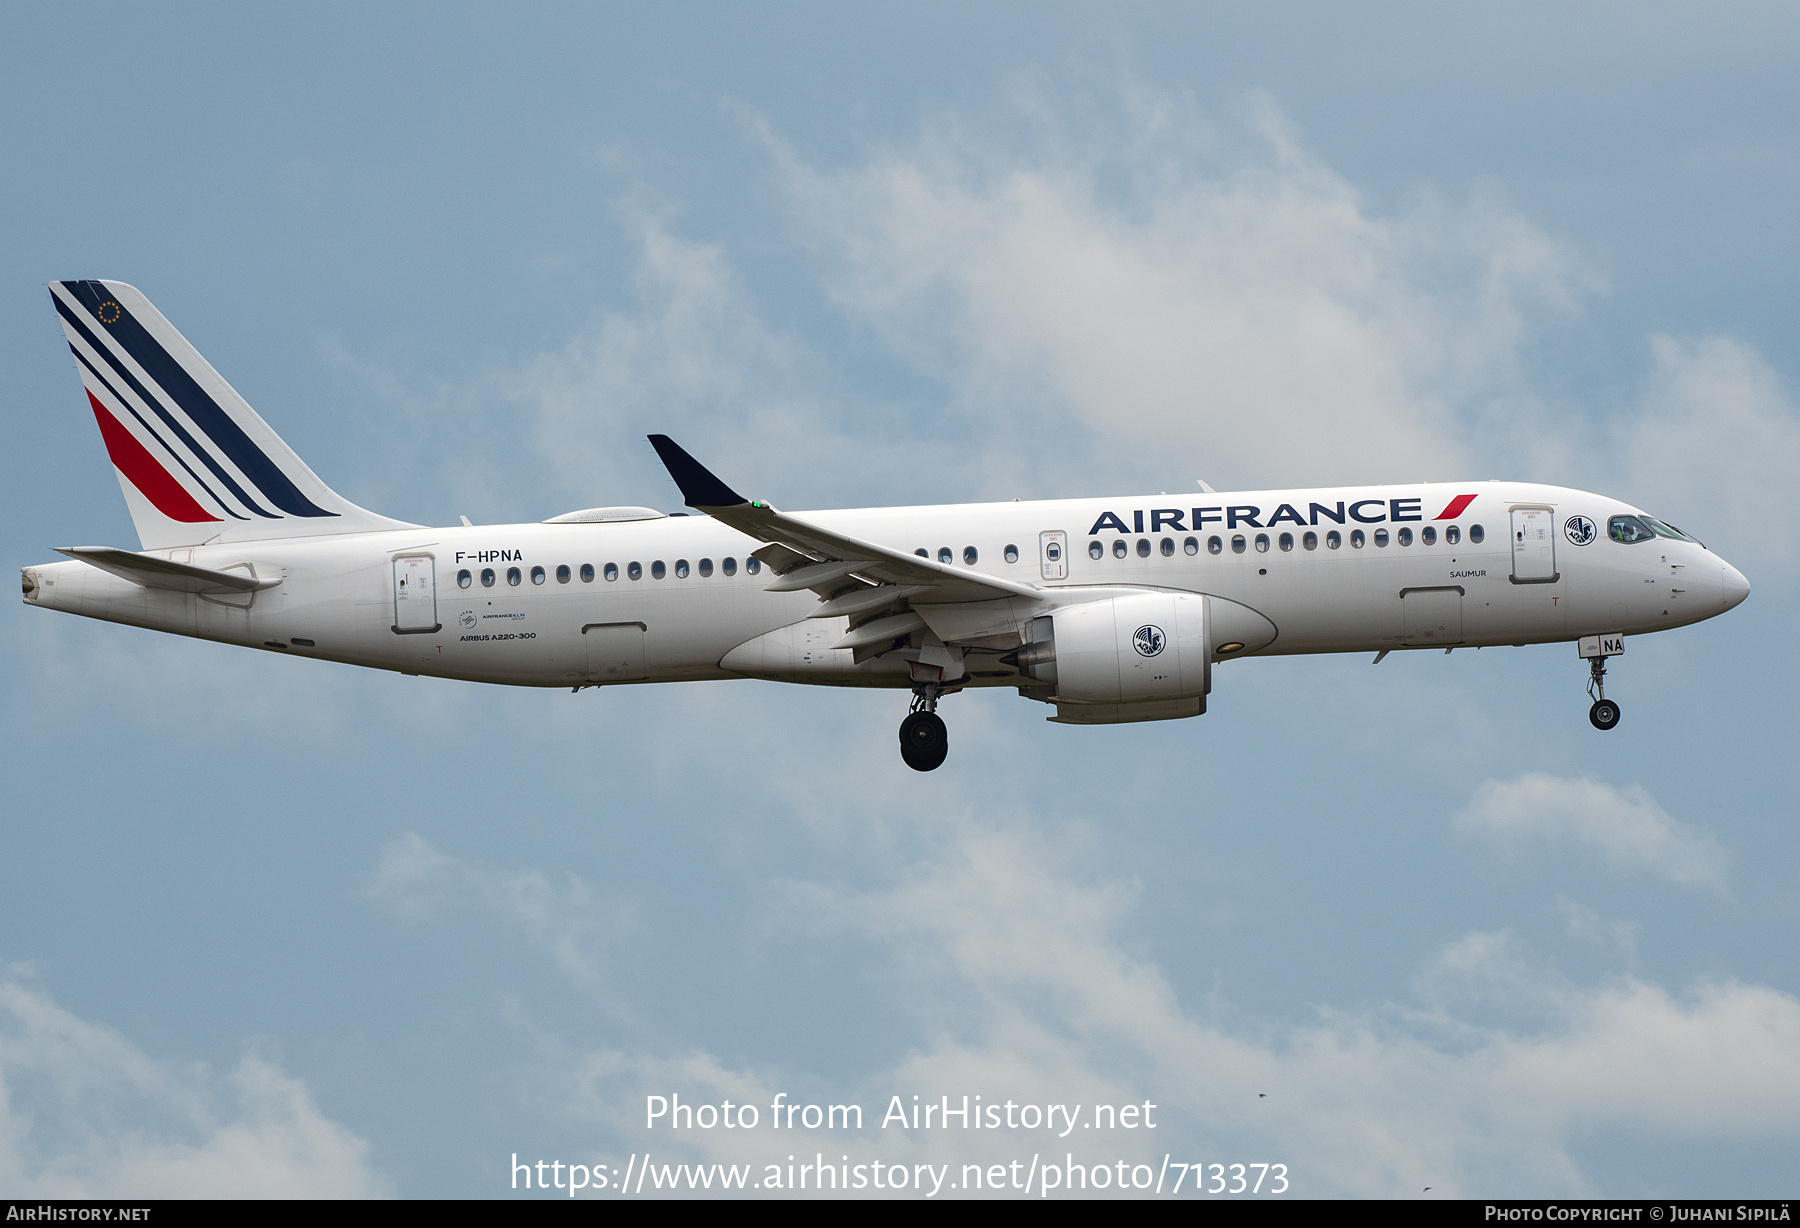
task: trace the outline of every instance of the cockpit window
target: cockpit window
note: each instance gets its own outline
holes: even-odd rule
[[[1630,544],[1653,540],[1656,532],[1647,523],[1635,516],[1615,515],[1608,520],[1608,535],[1613,541]]]
[[[1639,519],[1656,531],[1658,535],[1684,541],[1694,542],[1697,540],[1675,527],[1652,517],[1644,516]]]

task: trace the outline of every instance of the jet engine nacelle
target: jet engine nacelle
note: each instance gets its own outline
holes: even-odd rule
[[[1191,594],[1151,593],[1099,600],[1061,608],[1033,622],[1037,641],[1018,650],[1017,662],[1022,674],[1055,685],[1055,703],[1061,705],[1126,705],[1186,700],[1181,716],[1204,711],[1204,697],[1210,689],[1209,597]]]

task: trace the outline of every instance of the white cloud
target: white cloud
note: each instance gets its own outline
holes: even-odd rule
[[[1756,351],[1730,338],[1652,340],[1653,368],[1642,398],[1623,414],[1543,401],[1531,368],[1531,346],[1579,312],[1603,281],[1581,258],[1485,188],[1456,203],[1428,193],[1399,208],[1378,207],[1313,153],[1271,100],[1248,99],[1239,124],[1222,132],[1180,99],[1127,85],[1119,117],[1072,134],[1067,118],[1027,86],[1016,93],[1028,136],[946,120],[846,168],[814,167],[765,128],[762,136],[826,290],[845,317],[868,329],[945,403],[923,406],[857,386],[808,333],[777,324],[723,246],[682,237],[657,213],[627,202],[617,215],[639,250],[631,300],[579,322],[562,348],[491,368],[467,389],[414,393],[380,367],[342,360],[447,444],[439,463],[461,500],[512,517],[582,505],[674,497],[642,436],[666,430],[740,486],[794,507],[1092,493],[1113,489],[1191,489],[1194,477],[1234,486],[1510,477],[1603,489],[1680,520],[1737,559],[1790,569],[1796,547],[1763,529],[1800,457],[1800,413]],[[497,436],[509,402],[532,424],[527,474],[482,469],[520,454]]]
[[[583,982],[591,982],[599,975],[601,958],[610,938],[627,924],[627,911],[621,906],[603,907],[580,880],[569,874],[560,885],[536,870],[508,871],[488,868],[446,855],[414,832],[387,842],[368,890],[370,896],[402,918],[418,922],[459,908],[478,907],[522,926],[531,938],[550,951],[562,970]]]
[[[848,170],[818,171],[772,141],[789,193],[826,260],[834,294],[901,352],[940,374],[953,391],[957,430],[995,458],[1061,479],[1181,481],[1198,472],[1216,482],[1289,484],[1455,477],[1526,457],[1534,432],[1513,430],[1538,412],[1520,387],[1520,347],[1535,331],[1569,310],[1593,280],[1571,255],[1502,203],[1480,196],[1459,207],[1431,199],[1385,215],[1309,151],[1271,102],[1253,99],[1241,141],[1209,140],[1209,126],[1176,101],[1138,93],[1115,128],[1072,140],[1043,106],[1049,133],[1024,150],[945,123],[909,148],[885,151]]]
[[[824,1091],[815,1075],[734,1069],[702,1050],[671,1055],[609,1049],[566,1060],[578,1088],[567,1111],[611,1126],[633,1151],[652,1146],[660,1156],[761,1163],[803,1145],[898,1161],[991,1161],[1073,1150],[1082,1161],[1181,1155],[1280,1160],[1290,1165],[1301,1193],[1313,1195],[1492,1194],[1594,1193],[1573,1151],[1603,1132],[1637,1137],[1766,1139],[1800,1134],[1800,1001],[1768,987],[1706,981],[1679,993],[1625,974],[1582,987],[1530,958],[1509,935],[1474,934],[1449,944],[1429,974],[1439,988],[1461,979],[1481,994],[1530,999],[1531,1027],[1474,1026],[1439,1006],[1326,1009],[1309,1025],[1223,1025],[1185,1006],[1163,972],[1121,937],[1137,899],[1131,884],[1097,878],[1081,868],[1091,837],[1079,827],[1053,833],[963,816],[932,823],[937,850],[897,872],[886,885],[860,891],[796,882],[784,892],[779,917],[799,933],[831,928],[864,936],[920,1039],[892,1063]],[[1158,1103],[1160,1131],[1125,1137],[882,1131],[873,1126],[890,1095],[972,1094],[1027,1103]],[[872,1116],[862,1136],[800,1139],[742,1132],[645,1132],[643,1095],[675,1090],[700,1103],[728,1098],[766,1105],[775,1090],[796,1091],[796,1080],[812,1099],[860,1102]]]
[[[1615,426],[1614,442],[1621,460],[1621,495],[1696,534],[1729,559],[1753,571],[1760,566],[1790,572],[1800,547],[1793,534],[1778,530],[1796,472],[1800,472],[1800,413],[1779,377],[1751,347],[1729,338],[1678,339],[1664,336],[1652,339],[1653,370],[1638,408]]]
[[[1671,989],[1625,971],[1579,985],[1502,932],[1459,936],[1421,971],[1418,1003],[1345,1003],[1300,1024],[1247,1020],[1228,1003],[1188,1002],[1136,939],[1138,888],[1093,870],[1098,837],[1086,826],[1037,820],[976,773],[933,780],[929,794],[904,787],[863,793],[848,824],[842,792],[781,794],[821,840],[859,833],[871,886],[805,879],[776,884],[759,926],[770,936],[838,934],[860,940],[891,990],[905,1049],[835,1076],[718,1056],[683,1029],[649,1044],[584,1046],[529,1027],[555,1071],[538,1096],[545,1109],[603,1126],[623,1151],[742,1163],[784,1159],[799,1140],[745,1132],[645,1133],[641,1118],[645,1094],[766,1105],[777,1090],[812,1101],[862,1103],[872,1128],[827,1145],[891,1162],[1003,1160],[1059,1147],[1089,1159],[1159,1156],[1163,1150],[1283,1160],[1312,1195],[1487,1194],[1594,1193],[1577,1153],[1604,1136],[1765,1140],[1800,1135],[1800,1000],[1774,988],[1722,980]],[[1131,1141],[945,1133],[907,1137],[873,1128],[887,1097],[970,1093],[1040,1104],[1157,1102],[1165,1126]],[[459,906],[506,914],[509,884],[534,879],[530,872],[481,872],[410,838],[390,846],[378,878],[384,899],[424,902],[419,916]],[[1718,852],[1634,791],[1596,787],[1613,810],[1600,835],[1664,872]],[[765,791],[839,744],[793,747],[771,732],[713,766]],[[582,949],[562,964],[573,979],[604,957],[608,934],[583,918],[590,893],[575,883],[559,895],[574,919],[528,931],[543,946],[572,941]],[[1632,931],[1565,902],[1567,924],[1582,940],[1631,960]],[[1454,1002],[1501,1003],[1508,1024],[1474,1023]]]
[[[102,1198],[146,1197],[231,1198],[377,1197],[390,1193],[387,1182],[369,1167],[367,1143],[322,1115],[305,1086],[262,1057],[246,1056],[220,1087],[205,1067],[153,1060],[112,1029],[82,1021],[15,976],[0,982],[0,1185],[13,1197]]]
[[[578,329],[564,347],[489,376],[495,395],[513,401],[533,425],[537,455],[554,486],[579,503],[621,503],[623,491],[673,507],[679,497],[644,438],[647,433],[667,433],[747,493],[812,507],[864,503],[870,483],[901,483],[918,468],[915,454],[891,446],[908,432],[893,429],[893,410],[842,388],[832,369],[801,337],[768,323],[721,247],[678,237],[657,216],[627,208],[622,218],[640,253],[631,308],[604,312]]]
[[[1638,785],[1618,788],[1588,779],[1567,779],[1532,772],[1510,782],[1488,781],[1480,785],[1469,805],[1454,817],[1458,831],[1503,839],[1542,838],[1583,843],[1600,850],[1613,865],[1643,868],[1677,883],[1707,887],[1723,893],[1727,891],[1727,853],[1711,834],[1677,822]]]

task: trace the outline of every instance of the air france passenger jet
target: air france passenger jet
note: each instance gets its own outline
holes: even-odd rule
[[[1257,656],[1432,649],[1572,641],[1590,664],[1591,724],[1612,729],[1621,709],[1604,695],[1605,659],[1623,652],[1625,638],[1708,619],[1741,603],[1750,589],[1743,574],[1684,532],[1617,500],[1572,489],[1501,481],[1217,493],[1201,483],[1197,494],[786,513],[738,493],[665,435],[649,438],[694,515],[631,507],[594,507],[527,524],[430,528],[384,517],[352,504],[327,487],[135,287],[115,281],[61,281],[49,289],[143,548],[64,547],[68,561],[23,569],[26,604],[275,652],[424,675],[512,685],[571,687],[735,678],[909,690],[914,698],[899,733],[904,762],[922,772],[939,767],[948,751],[938,700],[968,687],[1007,687],[1054,708],[1053,722],[1093,725],[1193,717],[1205,711],[1213,664]]]

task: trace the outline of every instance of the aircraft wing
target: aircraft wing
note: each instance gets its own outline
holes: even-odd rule
[[[778,574],[771,591],[793,591],[809,587],[826,599],[820,615],[856,613],[902,599],[938,604],[952,604],[1041,595],[1034,587],[946,565],[906,552],[861,540],[779,511],[766,503],[744,499],[664,434],[648,436],[689,505],[769,545],[755,553]]]

